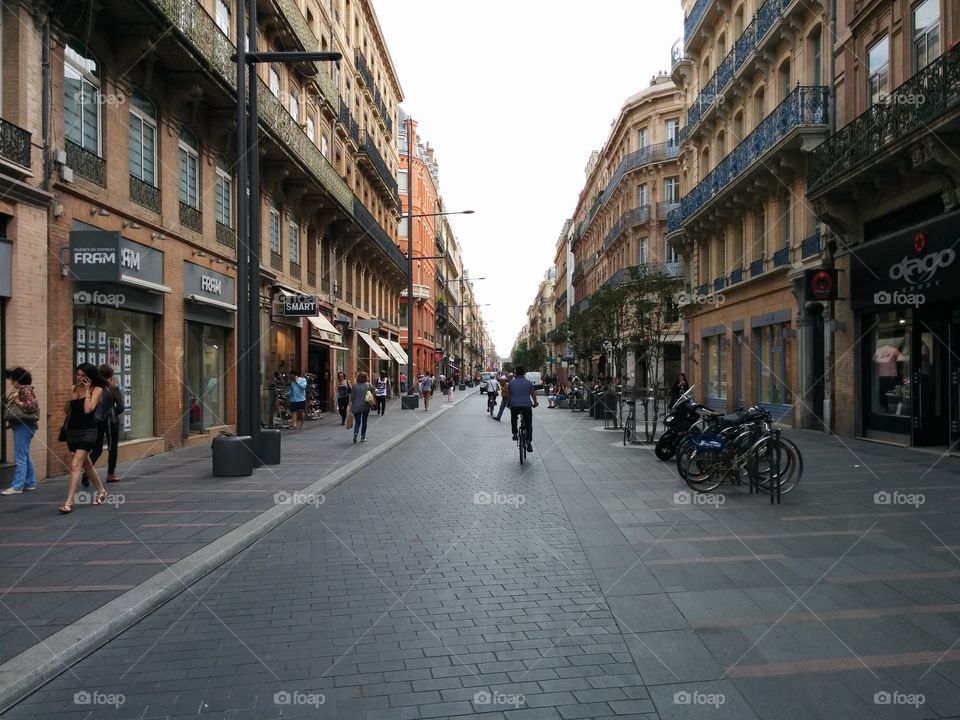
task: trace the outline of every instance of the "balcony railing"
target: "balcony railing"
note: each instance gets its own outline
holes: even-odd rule
[[[355,60],[357,68],[366,84],[374,101],[374,103],[387,129],[388,133],[392,135],[392,122],[381,94],[377,87],[363,54],[357,51],[355,55]]]
[[[750,276],[755,277],[763,273],[764,271],[765,260],[761,258],[750,263]]]
[[[406,275],[408,271],[408,265],[406,257],[396,244],[357,197],[354,195],[353,210],[354,216],[359,225],[371,236],[377,245],[395,264]]]
[[[657,220],[666,220],[671,212],[679,206],[679,202],[661,202],[657,204]]]
[[[697,294],[699,296],[707,296],[709,293],[710,287],[708,283],[703,283],[698,287]]]
[[[202,232],[202,215],[200,210],[188,204],[181,201],[179,204],[179,220],[181,225],[197,232]]]
[[[714,0],[697,0],[697,1],[690,13],[684,20],[684,31],[685,41],[689,41],[693,36],[696,29]]]
[[[291,260],[289,266],[289,273],[291,277],[298,280],[301,279],[301,266]]]
[[[283,266],[282,261],[282,256],[278,253],[271,250],[270,253],[270,266],[274,269],[281,271]]]
[[[129,175],[129,185],[130,197],[132,201],[148,209],[158,213],[160,212],[160,192],[159,188],[132,175]]]
[[[714,291],[720,291],[726,287],[726,280],[723,276],[715,279],[713,283],[713,287]]]
[[[868,166],[885,151],[900,141],[920,131],[929,132],[933,124],[950,110],[960,106],[960,48],[956,48],[941,56],[890,93],[888,102],[876,104],[849,123],[812,152],[808,164],[808,193],[812,193],[836,180],[841,176],[859,167]]]
[[[567,292],[565,289],[556,299],[554,304],[555,308],[562,307],[566,303],[567,299]]]
[[[311,287],[317,287],[317,280],[316,273],[312,271],[307,271],[307,285]]]
[[[790,250],[789,246],[776,251],[773,255],[773,267],[778,267],[785,266],[790,264]]]
[[[603,244],[603,251],[606,252],[613,243],[625,232],[628,227],[632,227],[649,222],[650,212],[649,206],[646,205],[631,209],[622,214],[615,224],[608,232]]]
[[[759,9],[725,57],[719,63],[713,75],[704,85],[699,95],[693,102],[688,110],[687,127],[695,127],[705,113],[718,103],[723,103],[725,89],[765,39],[781,18],[787,17],[787,9],[799,0],[767,0]]]
[[[679,230],[715,196],[725,190],[731,182],[751,167],[784,138],[800,127],[826,125],[828,112],[829,88],[822,86],[801,86],[796,88],[729,154],[700,182],[681,199],[680,207],[671,212],[668,217],[668,232]]]
[[[67,159],[67,165],[79,175],[105,188],[105,161],[97,155],[68,140],[65,144]]]
[[[234,229],[218,221],[216,224],[216,239],[219,244],[232,248],[236,248],[236,235]]]
[[[389,191],[393,199],[399,203],[400,199],[398,184],[395,178],[387,166],[381,155],[375,146],[373,140],[368,133],[364,133],[358,150],[367,155],[380,178]]]
[[[31,133],[7,121],[0,119],[0,157],[29,170],[31,163]]]
[[[731,271],[729,279],[730,281],[730,285],[734,285],[739,283],[743,281],[744,272],[742,267],[741,267]]]
[[[431,291],[429,286],[421,284],[413,284],[413,298],[416,300],[429,300],[431,296]],[[407,297],[407,289],[405,288],[400,292],[401,297]]]
[[[804,259],[815,255],[819,255],[821,251],[821,237],[819,228],[814,234],[804,239],[801,243],[801,257]]]

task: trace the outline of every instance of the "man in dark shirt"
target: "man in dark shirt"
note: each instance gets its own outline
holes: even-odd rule
[[[509,384],[509,390],[511,417],[511,426],[513,439],[518,440],[518,425],[517,418],[519,414],[523,415],[526,437],[526,448],[528,452],[532,452],[532,408],[539,406],[533,384],[525,376],[524,368],[517,366],[514,370],[515,375]]]

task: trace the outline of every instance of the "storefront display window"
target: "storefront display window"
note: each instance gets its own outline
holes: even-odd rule
[[[154,358],[154,318],[144,314],[95,306],[74,308],[74,365],[85,361],[96,365],[109,364],[114,370],[116,383],[123,394],[126,410],[120,420],[120,440],[140,439],[154,436],[155,363]]]
[[[725,400],[727,395],[727,372],[726,365],[727,345],[724,334],[703,339],[707,346],[707,393],[709,398],[721,400]]]
[[[891,312],[877,315],[871,331],[871,347],[873,352],[870,364],[870,409],[873,414],[892,416],[909,416],[911,411],[910,380],[910,362],[911,328],[904,316],[900,318],[900,313]]]
[[[787,383],[786,350],[785,332],[787,328],[786,324],[779,323],[758,328],[755,333],[757,366],[757,399],[759,403],[774,405],[787,405],[791,403],[790,389]]]
[[[187,359],[188,411],[190,431],[201,431],[206,428],[226,424],[225,378],[226,358],[226,328],[189,323],[187,331],[187,342],[186,355]]]

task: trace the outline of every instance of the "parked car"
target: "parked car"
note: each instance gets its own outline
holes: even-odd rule
[[[541,390],[544,388],[542,376],[541,372],[535,371],[531,371],[526,373],[525,374],[525,378],[530,381],[533,385],[535,390]]]

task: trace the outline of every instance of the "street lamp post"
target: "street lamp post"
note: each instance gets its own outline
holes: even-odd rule
[[[237,224],[237,429],[239,435],[250,435],[254,457],[261,458],[260,409],[260,309],[259,305],[260,255],[260,195],[258,89],[257,64],[277,62],[317,62],[342,60],[342,54],[337,52],[257,52],[257,33],[258,25],[257,0],[248,0],[247,24],[242,1],[237,3],[235,60],[237,68]]]

